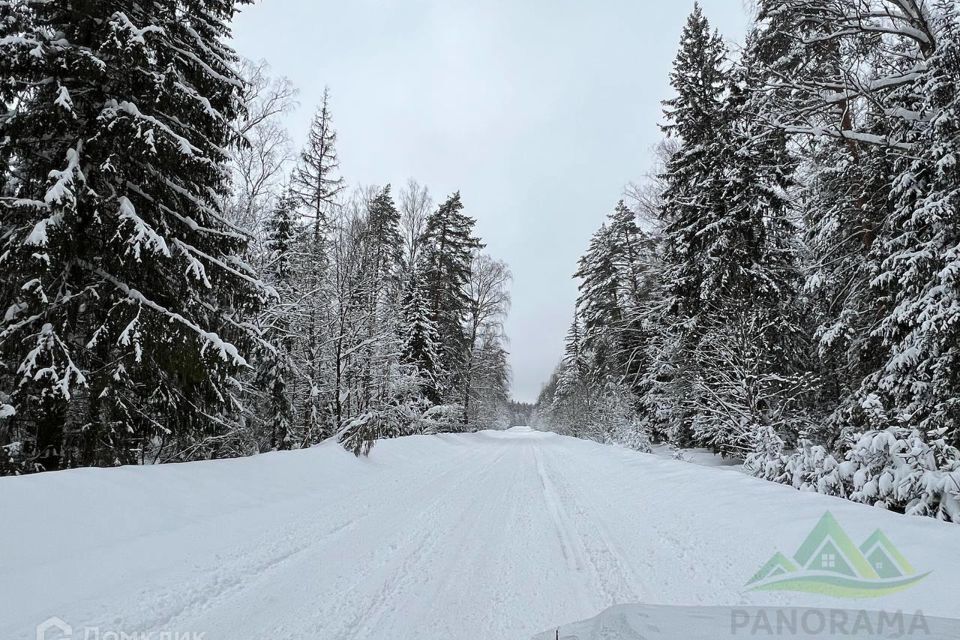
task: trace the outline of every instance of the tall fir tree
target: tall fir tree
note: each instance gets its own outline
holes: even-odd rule
[[[767,109],[763,74],[755,59],[756,38],[751,37],[738,66],[732,72],[725,70],[722,45],[697,6],[686,27],[672,77],[677,97],[667,103],[671,123],[665,131],[681,137],[681,147],[668,164],[663,202],[665,281],[668,326],[678,339],[677,368],[692,387],[681,389],[675,400],[685,418],[677,428],[692,430],[694,438],[722,453],[746,453],[753,433],[781,412],[775,389],[765,387],[764,381],[778,381],[799,364],[795,359],[803,345],[795,300],[799,281],[795,229],[789,217],[789,195],[793,165],[783,132],[772,131],[761,119]],[[741,353],[744,342],[750,344],[750,354]]]
[[[231,382],[255,339],[245,320],[268,294],[240,257],[248,238],[227,223],[218,207],[227,186],[224,166],[241,85],[233,70],[235,55],[224,42],[237,2],[226,0],[148,4],[121,1],[74,4],[27,1],[0,5],[0,23],[8,36],[0,42],[1,101],[16,107],[0,118],[1,154],[9,176],[3,197],[0,260],[4,317],[0,330],[1,359],[10,367],[0,374],[18,429],[33,446],[32,461],[44,469],[75,465],[110,464],[143,460],[151,449],[196,447],[217,456],[216,436],[229,426]]]
[[[446,378],[442,350],[441,338],[430,307],[428,293],[420,273],[416,270],[406,283],[401,306],[402,321],[400,325],[402,344],[401,362],[415,368],[423,382],[423,393],[430,403],[437,404],[442,400]]]
[[[320,104],[312,120],[307,142],[293,175],[291,183],[291,189],[312,221],[315,236],[322,234],[329,221],[331,207],[335,205],[337,196],[344,191],[345,183],[339,172],[339,160],[336,148],[337,134],[333,125],[331,98],[329,88],[325,88]]]
[[[304,268],[301,278],[308,295],[306,337],[304,348],[307,372],[310,386],[304,417],[304,425],[308,440],[319,440],[329,435],[335,427],[330,425],[324,409],[324,336],[325,310],[331,293],[326,288],[330,259],[328,246],[331,221],[338,196],[344,191],[345,183],[339,172],[339,160],[336,148],[337,135],[333,125],[330,91],[325,87],[321,103],[313,119],[307,142],[291,180],[291,189],[311,223],[307,236]]]
[[[875,248],[880,269],[872,284],[888,302],[887,311],[874,333],[883,343],[885,363],[865,381],[863,393],[874,399],[866,403],[874,414],[882,414],[885,424],[901,423],[921,430],[933,439],[943,438],[954,447],[960,446],[960,249],[960,44],[960,31],[955,3],[943,1],[935,3],[937,48],[915,94],[923,97],[917,108],[926,124],[916,137],[916,155],[898,160],[899,173],[893,191],[894,209]]]
[[[423,276],[432,321],[438,332],[443,365],[440,369],[455,376],[465,357],[466,341],[463,328],[463,323],[469,300],[464,290],[469,278],[473,253],[485,246],[473,235],[474,219],[464,214],[460,194],[456,191],[428,218],[425,233],[426,243]]]
[[[711,245],[717,238],[718,222],[723,216],[724,201],[721,195],[725,181],[723,173],[724,141],[727,131],[724,93],[729,84],[728,75],[724,68],[726,51],[719,34],[712,30],[699,4],[695,5],[682,34],[680,48],[669,79],[677,97],[664,102],[668,124],[663,127],[665,133],[680,138],[681,146],[668,162],[661,213],[664,230],[663,248],[665,268],[664,278],[669,312],[684,321],[694,317],[717,292],[712,286],[710,270],[715,265],[705,260]]]
[[[647,419],[655,421],[650,427],[656,432],[669,433],[675,442],[688,445],[693,441],[690,411],[686,407],[690,394],[692,352],[696,348],[698,316],[717,302],[722,292],[712,288],[716,264],[706,260],[711,247],[716,245],[726,207],[722,195],[726,184],[723,163],[728,126],[724,100],[730,79],[725,66],[726,51],[718,33],[712,29],[699,4],[695,6],[684,27],[670,79],[676,97],[664,102],[667,124],[662,127],[665,133],[679,141],[676,151],[670,156],[661,179],[665,187],[660,200],[660,225],[662,229],[659,252],[662,263],[658,297],[658,317],[654,321],[660,328],[660,335],[651,345],[647,360],[650,366],[642,386],[648,401]]]
[[[362,239],[362,264],[358,278],[358,285],[362,299],[360,320],[365,326],[365,334],[362,345],[358,349],[358,357],[362,364],[358,374],[359,386],[359,410],[365,410],[380,401],[378,397],[386,391],[383,380],[394,346],[391,341],[395,333],[392,329],[401,293],[399,276],[403,258],[400,228],[400,214],[392,198],[390,184],[381,189],[376,188],[366,205],[366,227]]]
[[[262,369],[259,380],[267,395],[266,425],[269,436],[269,450],[288,449],[299,443],[295,435],[294,368],[295,326],[303,319],[297,293],[296,270],[298,266],[297,251],[301,233],[296,216],[297,205],[295,197],[288,192],[279,199],[267,223],[267,245],[266,276],[268,282],[278,293],[273,305],[267,309],[263,319],[263,333],[269,344],[262,356]]]
[[[375,280],[389,280],[395,277],[403,262],[403,242],[400,225],[401,221],[401,215],[391,195],[391,185],[379,190],[369,204],[369,233]]]

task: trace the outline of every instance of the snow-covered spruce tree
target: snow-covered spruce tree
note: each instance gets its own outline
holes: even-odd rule
[[[363,411],[381,402],[387,381],[385,377],[389,363],[397,357],[398,345],[394,328],[400,297],[400,273],[403,256],[399,211],[392,198],[390,184],[381,189],[375,189],[366,207],[366,229],[362,236],[361,265],[358,292],[363,298],[361,318],[365,331],[362,343],[358,347],[359,371],[357,377],[358,386],[356,407],[358,411]]]
[[[623,386],[625,396],[638,389],[638,382],[646,368],[646,350],[650,337],[647,317],[655,285],[654,250],[652,238],[637,227],[635,214],[621,201],[593,236],[587,251],[580,259],[575,277],[580,279],[576,319],[571,331],[580,335],[569,336],[553,413],[569,432],[580,432],[588,427],[598,402],[610,385]],[[597,432],[592,437],[603,440],[605,436]]]
[[[767,69],[766,93],[774,104],[765,119],[782,130],[804,136],[797,141],[806,149],[801,174],[806,243],[810,250],[806,273],[805,293],[815,325],[822,381],[818,412],[831,415],[813,435],[825,444],[840,443],[845,429],[852,427],[850,416],[857,413],[858,389],[863,379],[882,365],[883,353],[878,335],[873,332],[876,318],[887,313],[889,300],[871,285],[885,256],[876,241],[887,226],[892,210],[891,188],[895,178],[894,159],[914,147],[915,130],[924,126],[917,110],[917,83],[928,70],[928,59],[937,48],[933,20],[938,11],[934,3],[911,0],[878,0],[867,3],[838,3],[827,0],[763,0],[759,17],[760,61]]]
[[[726,51],[719,35],[712,29],[697,3],[684,28],[679,49],[670,78],[676,97],[664,102],[668,124],[663,127],[666,134],[679,140],[680,144],[670,159],[662,178],[666,187],[661,199],[661,274],[658,349],[648,355],[652,366],[645,377],[644,394],[652,393],[655,386],[659,396],[655,415],[647,410],[647,420],[660,416],[670,419],[668,424],[652,424],[653,431],[666,432],[677,445],[690,445],[693,440],[691,417],[683,408],[689,399],[690,367],[691,354],[696,347],[696,318],[723,293],[708,286],[709,270],[717,267],[707,259],[710,247],[716,244],[719,221],[725,213],[723,163],[726,155],[727,128],[724,95],[730,81],[724,67]]]
[[[225,221],[219,207],[227,182],[225,167],[241,85],[234,72],[235,55],[224,42],[236,0],[202,0],[144,4],[123,0],[77,3],[20,0],[0,3],[0,101],[8,107],[0,117],[0,165],[4,166],[0,242],[0,306],[4,308],[0,330],[0,386],[15,415],[7,420],[4,438],[21,442],[23,469],[32,470],[218,455],[218,442],[230,428],[232,376],[242,367],[256,335],[246,321],[268,293],[239,257],[248,238]]]
[[[297,197],[303,213],[311,222],[307,235],[304,262],[300,276],[305,295],[304,301],[307,311],[303,350],[309,387],[303,417],[307,441],[317,441],[331,434],[334,428],[325,414],[324,397],[325,366],[323,349],[328,337],[324,333],[326,308],[329,296],[327,285],[330,264],[328,236],[337,198],[346,187],[339,173],[339,161],[336,149],[336,132],[333,127],[329,88],[325,88],[322,101],[313,119],[307,142],[291,180],[291,190]]]
[[[725,67],[726,50],[718,33],[713,30],[697,3],[683,30],[680,47],[669,79],[677,95],[664,103],[668,123],[663,128],[666,134],[680,139],[681,146],[669,161],[664,179],[667,185],[661,208],[661,218],[664,224],[663,251],[667,310],[682,323],[694,318],[703,308],[706,296],[717,296],[719,292],[709,287],[714,283],[708,270],[715,266],[704,259],[717,236],[718,222],[724,215],[724,162],[726,158],[727,114],[724,108],[724,94],[730,82]]]
[[[804,176],[803,215],[805,226],[805,245],[809,251],[804,268],[803,295],[813,327],[812,334],[816,350],[817,375],[820,379],[819,398],[812,410],[827,418],[849,403],[864,377],[880,363],[879,341],[869,331],[879,312],[880,301],[869,285],[877,266],[869,255],[876,222],[888,214],[891,173],[888,152],[880,147],[856,145],[826,139],[811,141],[801,172]],[[825,418],[818,421],[822,426],[809,434],[826,445],[842,436],[835,419]]]
[[[265,277],[277,292],[277,297],[265,310],[261,317],[262,332],[268,343],[261,349],[257,382],[265,395],[263,418],[266,438],[260,444],[260,449],[279,450],[292,448],[302,443],[302,434],[298,433],[295,417],[295,387],[296,369],[294,352],[297,326],[303,321],[301,305],[298,297],[296,276],[298,241],[301,234],[296,213],[297,207],[295,198],[287,192],[278,202],[266,224],[266,246],[268,254],[265,260]]]
[[[444,383],[448,375],[444,369],[439,332],[433,318],[428,300],[429,296],[420,271],[415,271],[407,280],[401,301],[401,320],[399,327],[402,342],[401,363],[415,368],[423,383],[423,392],[427,400],[433,404],[439,404],[445,392]]]
[[[608,217],[609,239],[613,251],[612,260],[618,274],[619,302],[622,312],[622,325],[617,330],[615,337],[617,348],[620,383],[636,394],[646,371],[650,368],[647,354],[656,330],[651,323],[651,310],[657,306],[657,296],[659,292],[659,259],[657,253],[656,236],[640,229],[637,223],[637,214],[621,200]]]
[[[933,9],[939,13],[936,22],[936,52],[928,61],[928,70],[915,92],[923,98],[917,107],[925,126],[919,131],[913,156],[900,159],[893,195],[894,208],[874,249],[881,270],[872,284],[888,302],[889,310],[873,333],[883,341],[885,362],[863,385],[864,393],[876,395],[883,407],[884,420],[918,429],[934,441],[943,438],[950,446],[960,447],[960,216],[960,30],[953,2],[938,2]]]
[[[765,116],[773,107],[765,91],[765,69],[758,63],[757,38],[752,33],[737,65],[731,73],[731,86],[725,101],[727,128],[723,161],[726,178],[723,194],[724,210],[712,230],[704,261],[714,266],[707,272],[703,297],[707,305],[699,320],[700,339],[696,353],[697,385],[708,393],[692,395],[707,401],[694,411],[699,414],[695,429],[698,439],[717,451],[742,456],[753,450],[752,440],[763,427],[773,426],[778,434],[792,444],[805,427],[797,410],[814,384],[809,369],[807,330],[797,298],[801,281],[798,236],[789,190],[794,187],[793,174],[796,162],[788,152],[786,134],[765,124]]]
[[[403,262],[403,239],[401,233],[401,214],[396,205],[391,194],[391,185],[387,186],[377,191],[368,206],[368,228],[365,239],[368,267],[375,282],[391,282],[396,280]]]
[[[350,318],[340,333],[349,339],[341,346],[338,339],[335,354],[348,354],[343,360],[342,390],[345,402],[341,402],[342,418],[345,426],[339,439],[349,449],[358,454],[368,452],[373,441],[409,433],[415,420],[415,404],[419,403],[421,393],[416,366],[399,363],[404,344],[400,314],[402,249],[400,235],[400,214],[393,202],[389,187],[371,189],[364,201],[360,230],[355,239],[358,248],[354,253],[357,266],[348,289],[350,293]]]
[[[432,320],[438,332],[442,365],[438,370],[446,371],[452,377],[448,382],[454,394],[450,399],[459,404],[462,394],[458,392],[462,381],[459,376],[466,354],[466,338],[463,325],[469,302],[466,292],[474,252],[483,248],[482,243],[473,235],[474,219],[464,214],[459,192],[452,195],[429,216],[426,226],[422,276]]]
[[[624,311],[622,307],[620,295],[621,291],[620,273],[616,263],[616,249],[608,226],[605,222],[592,236],[586,253],[581,257],[574,277],[580,279],[577,312],[583,323],[583,331],[579,347],[591,353],[591,366],[588,372],[589,379],[600,384],[607,379],[618,377],[620,370],[620,355],[615,338],[623,328]]]
[[[813,421],[807,435],[823,443],[839,442],[843,429],[838,425],[837,410],[849,405],[864,376],[879,365],[878,341],[869,333],[882,302],[869,285],[877,268],[870,249],[889,212],[893,148],[884,142],[897,138],[892,114],[904,111],[900,74],[911,75],[917,52],[894,35],[898,25],[884,24],[883,11],[856,19],[852,17],[867,6],[850,7],[851,24],[841,29],[836,5],[818,0],[763,0],[755,33],[755,60],[765,78],[763,94],[768,107],[759,114],[763,121],[782,130],[808,134],[795,140],[803,152],[798,174],[802,189],[795,190],[805,229],[804,299],[816,344],[819,391],[809,409],[820,418]],[[891,37],[878,41],[875,30],[890,28]],[[846,89],[838,92],[836,82],[841,79]],[[872,70],[861,79],[861,69]]]
[[[723,49],[697,8],[690,18],[672,76],[677,97],[669,102],[667,134],[680,136],[681,145],[669,162],[665,178],[667,185],[661,207],[664,224],[664,280],[667,332],[661,343],[681,360],[672,365],[658,356],[650,361],[669,365],[663,375],[648,376],[649,382],[671,377],[680,385],[670,415],[681,419],[672,429],[680,434],[690,429],[695,440],[725,454],[743,455],[751,451],[750,438],[760,427],[775,419],[783,426],[784,403],[796,400],[796,384],[804,379],[797,362],[804,341],[795,302],[799,277],[794,225],[789,220],[788,190],[794,161],[786,152],[786,135],[762,123],[760,115],[770,107],[762,90],[764,75],[756,62],[755,39],[751,38],[739,65],[729,72],[723,66]],[[745,341],[752,346],[746,352],[734,346]],[[744,337],[744,328],[750,328],[756,334]],[[703,61],[707,66],[699,68],[690,61]],[[739,366],[730,360],[737,355]]]
[[[717,218],[717,228],[709,230],[711,244],[706,251],[707,261],[716,266],[706,273],[705,288],[716,292],[724,298],[727,305],[745,299],[750,306],[777,312],[788,321],[799,281],[797,230],[791,218],[789,189],[793,186],[794,158],[788,153],[785,133],[765,125],[761,115],[772,108],[765,93],[763,69],[756,60],[755,39],[750,37],[743,55],[731,74],[729,90],[724,105],[726,127],[723,143],[725,184],[720,196],[726,205],[723,215]],[[790,326],[782,333],[799,332],[798,328]],[[702,297],[710,299],[705,290]]]
[[[791,15],[796,28],[780,29],[779,36],[805,65],[773,73],[766,92],[779,100],[776,124],[789,132],[814,137],[805,170],[807,216],[814,259],[806,288],[814,303],[825,384],[823,398],[834,400],[833,416],[818,437],[828,448],[807,441],[794,456],[776,454],[776,444],[751,456],[763,476],[809,489],[915,513],[957,520],[960,477],[956,440],[956,370],[952,308],[956,303],[953,258],[957,181],[955,166],[956,111],[956,10],[952,3],[879,0],[848,7],[820,0],[769,0],[771,23]],[[768,59],[780,64],[784,57],[774,55]]]
[[[564,343],[563,362],[576,370],[580,374],[586,373],[587,365],[585,361],[583,350],[582,325],[579,310],[575,309],[571,323],[564,339]]]
[[[566,336],[562,360],[539,395],[536,407],[538,425],[559,433],[578,437],[582,436],[589,405],[590,392],[587,377],[589,366],[588,357],[582,342],[582,330],[579,314],[575,312],[573,320]]]

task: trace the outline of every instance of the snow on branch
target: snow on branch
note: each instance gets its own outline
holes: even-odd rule
[[[195,323],[176,312],[172,311],[148,298],[144,294],[122,282],[102,269],[81,260],[80,265],[108,282],[132,300],[169,318],[171,322],[175,322],[185,327],[198,336],[204,343],[201,353],[211,346],[217,350],[224,361],[230,362],[236,366],[248,366],[247,362],[240,354],[236,346],[222,339],[216,333],[205,330]]]
[[[908,152],[914,150],[914,145],[893,140],[885,136],[850,130],[843,130],[833,127],[801,126],[790,125],[781,127],[786,133],[808,135],[860,142],[888,147]]]
[[[136,105],[128,101],[122,101],[118,103],[115,99],[109,99],[102,110],[103,115],[109,118],[116,118],[119,112],[123,112],[136,119],[144,121],[153,125],[174,140],[182,155],[190,157],[202,157],[202,151],[196,147],[188,140],[174,131],[166,124],[155,117],[142,113]]]
[[[85,177],[79,167],[82,142],[74,149],[68,149],[66,155],[67,167],[62,170],[52,170],[48,177],[54,181],[45,194],[44,201],[46,205],[62,204],[66,201],[71,203],[76,199],[72,187],[76,179],[83,181]]]
[[[140,263],[141,257],[141,245],[145,244],[152,252],[161,254],[167,257],[171,257],[170,251],[164,238],[157,234],[155,230],[138,215],[132,202],[126,196],[121,196],[119,200],[120,205],[119,216],[121,222],[126,221],[132,223],[135,234],[126,241],[130,244],[135,259]]]
[[[111,24],[118,26],[132,33],[133,35],[132,41],[138,44],[146,45],[145,35],[153,33],[164,34],[165,30],[161,26],[155,25],[150,25],[140,28],[133,24],[127,15],[121,11],[113,13]]]
[[[274,298],[278,297],[274,288],[267,285],[261,280],[250,276],[232,267],[221,260],[194,247],[178,239],[174,239],[174,243],[189,257],[196,255],[202,257],[231,274],[244,280],[269,296]]]
[[[36,382],[48,377],[53,383],[53,389],[60,394],[64,400],[71,400],[71,379],[79,385],[86,385],[86,378],[69,356],[69,350],[56,333],[51,323],[45,323],[37,335],[35,345],[26,355],[19,367],[17,372],[27,379],[31,379]],[[51,364],[44,367],[38,366],[38,361],[42,353],[51,353],[55,348],[59,349],[66,361],[62,374],[57,369],[54,359],[51,356]]]
[[[228,220],[220,213],[207,204],[198,199],[195,195],[180,185],[166,177],[162,178],[168,186],[182,196],[189,200],[202,211],[227,227],[238,235],[241,239],[248,239],[251,237],[249,233],[234,224]],[[198,230],[211,231],[198,226]]]
[[[249,235],[241,230],[235,231],[224,231],[203,226],[191,217],[181,214],[161,203],[147,193],[138,185],[128,181],[126,187],[164,212],[172,216],[187,226],[190,230],[197,231],[234,239],[241,241],[245,241],[249,239]]]

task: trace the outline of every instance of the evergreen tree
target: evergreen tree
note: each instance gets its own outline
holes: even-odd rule
[[[435,325],[439,336],[440,354],[443,360],[441,369],[454,375],[462,364],[466,348],[466,339],[463,328],[463,323],[469,303],[465,288],[469,279],[473,253],[485,246],[472,234],[475,220],[464,214],[459,192],[450,196],[428,219],[425,231],[426,242],[423,277],[432,321]]]
[[[388,185],[377,193],[369,205],[369,232],[371,246],[375,280],[390,279],[396,275],[403,262],[403,241],[400,227],[401,215],[391,195],[391,187]]]
[[[325,425],[322,404],[324,381],[324,357],[322,351],[325,339],[323,332],[325,309],[330,297],[327,287],[330,257],[328,244],[331,220],[337,198],[346,186],[339,172],[339,161],[336,149],[336,132],[333,127],[329,90],[325,88],[321,104],[312,121],[307,143],[292,177],[291,190],[312,222],[308,239],[302,279],[303,286],[308,292],[305,355],[310,386],[308,405],[304,413],[307,440],[319,440],[330,434],[330,425]]]
[[[668,123],[662,128],[667,135],[678,139],[679,145],[666,164],[666,172],[660,177],[665,187],[660,202],[660,280],[656,290],[657,306],[648,316],[658,333],[646,351],[647,371],[640,386],[645,408],[644,417],[653,432],[667,434],[677,444],[692,444],[692,417],[689,410],[691,383],[697,372],[691,369],[697,338],[697,316],[720,307],[724,292],[714,287],[726,267],[710,260],[710,252],[724,243],[723,220],[726,213],[725,190],[725,164],[729,126],[725,98],[730,76],[724,68],[726,51],[718,33],[712,30],[699,5],[695,4],[684,28],[670,79],[676,96],[664,103]]]
[[[300,233],[296,218],[296,202],[293,196],[287,192],[278,202],[267,224],[267,248],[269,252],[266,274],[269,282],[277,292],[277,300],[264,316],[264,335],[270,344],[263,356],[264,360],[260,383],[264,386],[268,397],[266,419],[270,450],[290,449],[296,440],[293,436],[294,423],[293,378],[294,373],[293,356],[295,341],[294,324],[301,320],[296,290],[297,245]]]
[[[570,381],[583,379],[588,367],[585,357],[579,313],[575,313],[569,329],[565,337],[563,359],[564,371],[571,372],[566,380]],[[562,393],[562,389],[565,385],[565,381],[562,376],[558,388],[558,393]]]
[[[864,393],[878,401],[886,422],[902,422],[927,434],[934,439],[943,437],[952,447],[960,446],[960,251],[960,125],[960,27],[953,2],[938,2],[935,7],[937,13],[937,51],[929,61],[929,69],[916,92],[923,97],[918,107],[927,124],[918,134],[915,157],[899,159],[900,173],[894,185],[894,210],[875,248],[881,268],[872,285],[888,300],[887,311],[873,334],[883,341],[885,363],[864,383]]]
[[[680,137],[681,146],[668,162],[661,214],[664,227],[663,250],[668,311],[679,319],[687,320],[697,315],[722,291],[715,288],[716,281],[723,279],[723,273],[710,273],[717,265],[708,259],[711,248],[720,245],[721,221],[725,214],[723,193],[725,182],[723,161],[725,156],[723,142],[727,136],[728,126],[724,103],[724,93],[729,83],[728,75],[724,69],[725,48],[718,33],[713,31],[697,3],[683,31],[680,48],[669,79],[677,97],[664,102],[669,123],[662,128],[668,135]]]
[[[628,309],[638,307],[646,297],[649,287],[649,259],[650,245],[647,235],[640,230],[636,222],[636,215],[621,199],[608,217],[609,234],[614,250],[613,258],[614,266],[620,275],[620,298],[624,307]]]
[[[443,392],[443,385],[446,375],[443,364],[439,331],[432,315],[428,301],[428,295],[419,273],[415,272],[407,284],[401,306],[402,322],[400,326],[403,348],[400,362],[415,367],[424,383],[424,394],[431,404],[440,403]]]
[[[581,279],[577,308],[583,320],[582,347],[592,352],[592,369],[589,373],[590,377],[600,383],[619,374],[617,346],[615,336],[623,327],[624,312],[621,303],[621,274],[617,267],[617,253],[609,228],[604,223],[592,238],[586,254],[580,259],[579,268],[574,276]]]
[[[576,312],[565,340],[564,354],[560,365],[554,375],[551,392],[538,401],[538,406],[545,410],[548,424],[563,433],[575,436],[582,436],[590,412],[590,387],[588,375],[591,368],[590,358],[583,343],[581,323]]]
[[[190,447],[194,455],[218,455],[217,437],[230,427],[231,378],[243,365],[255,338],[245,321],[268,294],[240,258],[248,238],[226,222],[218,206],[226,192],[225,149],[233,140],[229,123],[238,116],[240,83],[234,72],[236,56],[224,42],[237,3],[233,0],[203,0],[162,4],[127,2],[54,3],[26,0],[0,4],[0,77],[0,102],[16,107],[0,118],[0,166],[4,167],[0,240],[0,306],[7,310],[0,324],[0,360],[7,364],[0,377],[6,403],[15,409],[13,429],[33,450],[26,457],[39,468],[143,461],[149,453],[175,456]]]
[[[731,74],[722,69],[723,48],[697,7],[687,24],[672,78],[678,97],[668,103],[673,122],[666,131],[682,135],[681,147],[668,164],[667,187],[663,202],[667,330],[676,334],[679,350],[672,355],[681,359],[675,368],[692,387],[680,389],[674,401],[684,417],[674,428],[678,433],[690,428],[698,440],[723,453],[748,451],[751,436],[781,410],[775,393],[761,381],[783,381],[796,366],[802,342],[795,301],[799,277],[787,192],[792,183],[793,162],[787,152],[784,133],[770,130],[760,119],[769,108],[762,90],[764,77],[755,60],[756,39],[751,38],[738,67]],[[746,363],[731,360],[744,340],[751,345]],[[784,401],[793,397],[793,384],[786,385]],[[648,378],[648,390],[652,391],[654,379]]]
[[[337,134],[333,127],[329,88],[325,88],[320,105],[315,113],[308,136],[307,144],[301,155],[300,162],[293,174],[291,187],[292,191],[313,221],[314,234],[317,238],[325,231],[325,227],[329,222],[330,208],[335,204],[337,196],[345,189],[344,179],[338,174],[339,161],[336,149]]]

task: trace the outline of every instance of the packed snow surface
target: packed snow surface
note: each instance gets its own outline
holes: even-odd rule
[[[103,633],[204,633],[205,640],[262,639],[518,640],[596,615],[614,604],[834,606],[922,611],[931,616],[960,617],[960,527],[807,493],[735,473],[516,427],[506,432],[411,437],[377,443],[369,458],[356,459],[332,442],[306,450],[230,460],[162,466],[75,470],[0,480],[0,639],[34,639],[36,625],[52,615],[64,620],[81,639],[88,628]],[[858,543],[880,527],[918,571],[933,572],[912,589],[880,599],[839,601],[822,595],[746,591],[744,585],[777,550],[791,555],[828,509]]]

